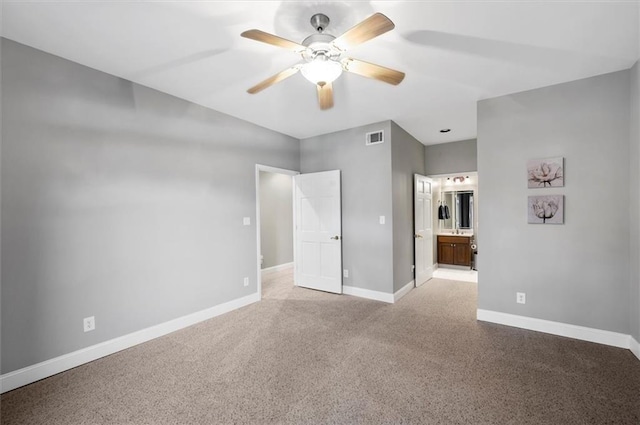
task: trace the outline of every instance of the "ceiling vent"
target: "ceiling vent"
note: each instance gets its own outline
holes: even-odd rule
[[[366,133],[366,146],[383,143],[384,141],[384,133],[383,129],[378,131]]]

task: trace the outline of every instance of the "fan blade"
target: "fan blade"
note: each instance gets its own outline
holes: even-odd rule
[[[356,25],[334,40],[332,45],[343,51],[347,50],[387,32],[393,29],[395,26],[391,20],[381,13],[375,13],[375,14]]]
[[[334,106],[333,97],[333,91],[331,83],[325,83],[323,84],[318,84],[317,87],[318,98],[320,107],[323,110],[329,109]]]
[[[251,29],[243,32],[240,36],[250,39],[273,45],[287,49],[292,50],[297,53],[300,53],[306,50],[306,46],[302,45],[278,36],[264,32],[260,30],[255,29]]]
[[[379,80],[393,85],[397,85],[404,80],[405,74],[402,72],[370,63],[351,58],[347,58],[342,61],[345,70],[362,76]]]
[[[263,81],[247,90],[248,93],[253,94],[257,93],[273,85],[290,77],[295,74],[300,70],[301,66],[299,65],[295,65]]]

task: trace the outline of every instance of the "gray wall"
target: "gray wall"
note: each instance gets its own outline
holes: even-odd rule
[[[630,251],[631,283],[630,310],[630,319],[631,335],[640,343],[640,128],[640,67],[638,61],[630,71],[631,87],[630,94],[631,98],[630,117],[630,193]]]
[[[415,278],[412,269],[414,262],[414,209],[413,205],[414,183],[414,173],[425,175],[424,153],[425,147],[412,136],[394,122],[391,122],[392,185],[393,215],[393,262],[394,292],[400,289]]]
[[[425,146],[425,172],[429,175],[447,174],[461,172],[469,172],[478,170],[477,161],[477,143],[476,139]]]
[[[2,202],[2,152],[2,139],[3,133],[2,128],[3,126],[1,121],[2,115],[2,101],[3,97],[2,82],[2,65],[3,61],[2,56],[2,40],[0,37],[0,241],[2,240],[2,228],[1,224],[2,220],[2,210],[1,206]],[[2,284],[2,274],[1,243],[0,243],[0,375],[2,372],[1,366],[2,362],[2,338],[1,338],[3,326],[2,325]],[[2,23],[2,4],[0,4],[0,26]]]
[[[629,333],[629,133],[629,71],[623,71],[568,83],[481,101],[478,105],[478,158],[479,190],[482,194],[479,213],[482,220],[482,258],[479,278],[478,308],[625,333]],[[527,189],[525,165],[528,159],[561,156],[565,158],[565,187],[553,189]],[[565,225],[527,225],[527,196],[553,194],[565,194]],[[526,305],[516,304],[516,291],[527,292]]]
[[[293,262],[293,221],[292,176],[289,175],[260,171],[260,216],[261,252],[263,259],[262,268],[267,268]]]
[[[342,206],[343,268],[349,270],[349,278],[343,279],[343,284],[356,287],[389,293],[393,293],[393,239],[391,157],[391,121],[378,123],[301,140],[300,146],[301,172],[307,173],[340,169],[342,178]],[[365,133],[384,129],[386,143],[369,146],[365,146]],[[383,214],[386,218],[386,225],[379,224],[379,218]]]
[[[1,165],[2,289],[2,374],[244,296],[256,293],[255,163],[290,169],[299,168],[299,148],[297,140],[7,40],[2,39],[2,160]],[[82,318],[96,316],[96,331],[83,333]],[[252,226],[242,226],[243,216],[251,217]],[[249,287],[242,286],[245,275],[251,278]]]

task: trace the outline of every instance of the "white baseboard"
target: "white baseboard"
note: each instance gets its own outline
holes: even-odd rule
[[[0,375],[0,394],[34,382],[100,358],[165,335],[253,303],[260,300],[260,294],[256,293],[237,299],[157,325],[76,351],[8,373]]]
[[[566,337],[622,348],[631,349],[631,340],[633,339],[630,335],[609,331],[534,318],[493,311],[477,309],[477,320],[505,325],[530,330]]]
[[[343,294],[355,296],[388,303],[395,303],[414,288],[414,281],[412,280],[393,294],[372,290],[361,288],[345,285],[342,286]]]
[[[290,262],[291,263],[284,263],[279,265],[273,266],[266,268],[261,269],[262,272],[280,271],[283,270],[293,267],[294,263]]]
[[[413,280],[409,282],[404,286],[393,294],[394,303],[398,301],[399,300],[413,289],[415,285],[415,281]]]
[[[343,285],[343,294],[355,296],[389,303],[394,303],[394,294],[387,293],[366,289],[351,286]]]
[[[630,349],[635,356],[640,360],[640,343],[631,336],[630,337]]]

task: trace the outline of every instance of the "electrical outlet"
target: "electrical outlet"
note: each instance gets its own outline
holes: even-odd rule
[[[243,220],[243,225],[248,226],[252,223],[251,222],[250,217],[244,217]]]
[[[83,319],[84,332],[94,331],[95,327],[95,316],[91,316]]]
[[[344,278],[348,278],[349,277],[349,273],[348,269],[344,269],[343,272],[343,276]]]
[[[249,277],[245,277],[244,280],[244,284],[245,288],[247,286],[249,286]]]
[[[386,221],[385,216],[380,216],[379,218],[379,222],[381,225],[385,224]]]
[[[517,292],[516,301],[520,304],[526,304],[526,294],[522,292]]]

